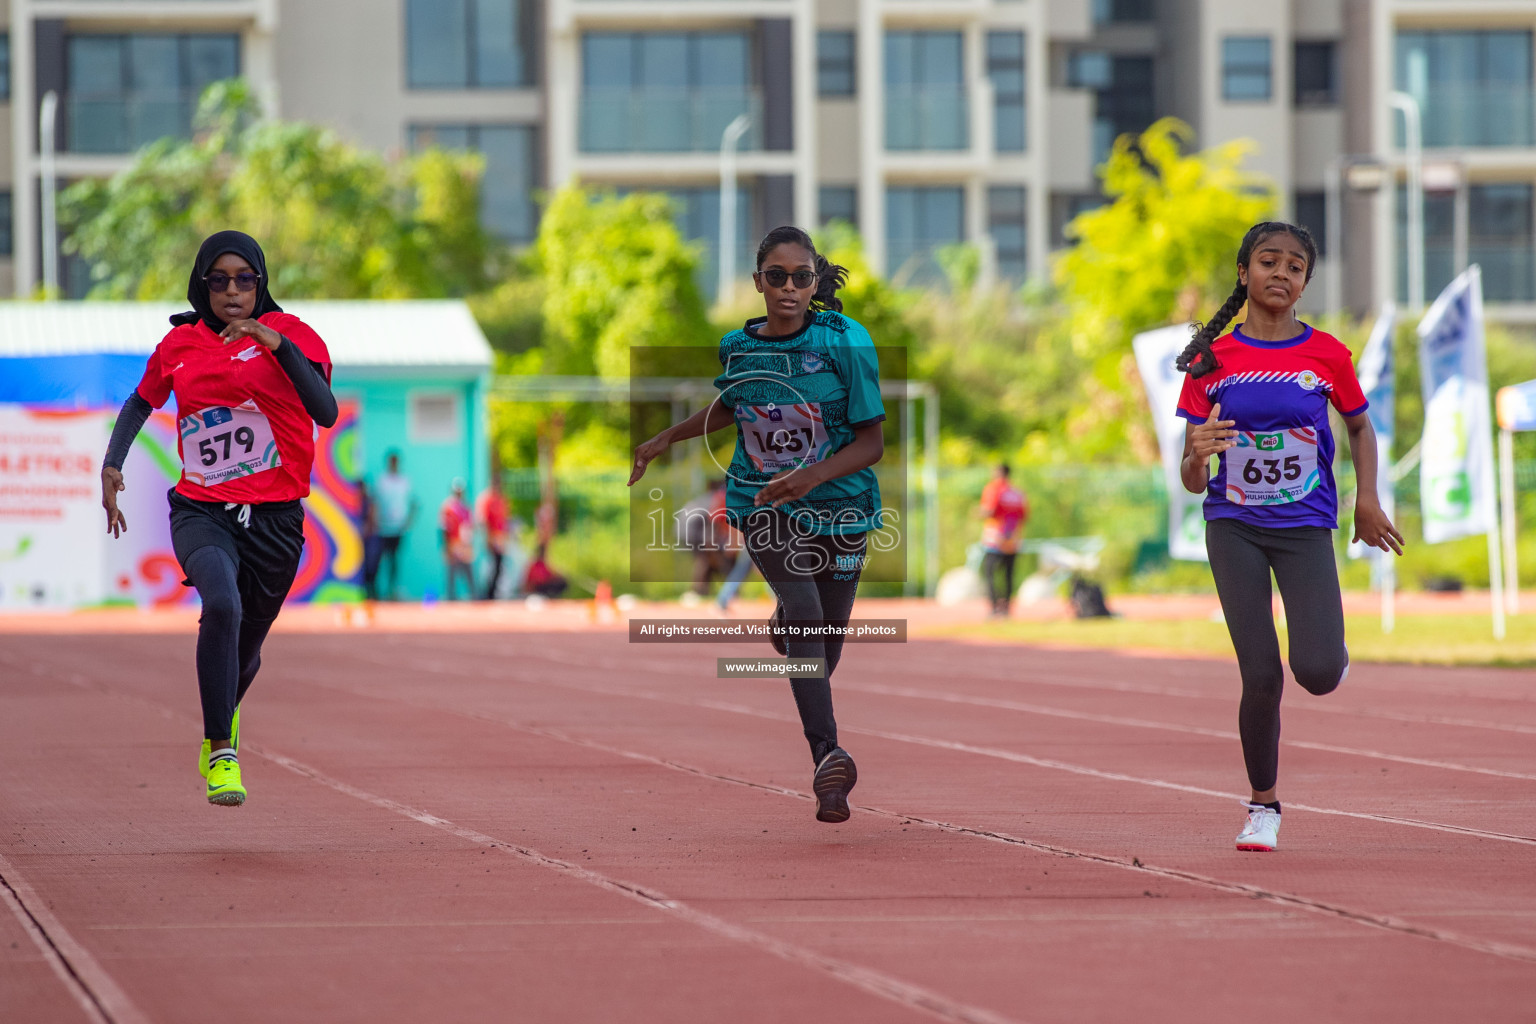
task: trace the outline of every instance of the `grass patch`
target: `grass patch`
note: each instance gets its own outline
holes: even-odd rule
[[[1506,639],[1494,641],[1489,615],[1399,615],[1393,634],[1382,634],[1379,616],[1346,616],[1346,636],[1353,661],[1461,666],[1536,667],[1536,616],[1526,615],[1509,618]],[[1003,642],[1068,645],[1099,649],[1145,648],[1209,655],[1232,656],[1232,648],[1225,624],[1198,619],[1176,620],[1099,619],[1046,622],[1011,621],[922,627],[920,634],[927,637],[962,637]],[[1279,629],[1283,651],[1287,641],[1286,630]]]

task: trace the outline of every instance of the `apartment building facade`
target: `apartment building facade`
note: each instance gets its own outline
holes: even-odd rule
[[[1114,138],[1170,113],[1191,123],[1201,146],[1241,137],[1256,141],[1249,165],[1275,183],[1283,212],[1332,242],[1309,300],[1367,310],[1405,288],[1401,127],[1388,102],[1394,89],[1414,95],[1422,110],[1426,166],[1426,282],[1430,292],[1469,260],[1483,264],[1491,305],[1505,317],[1536,320],[1536,88],[1532,76],[1536,0],[302,0],[0,0],[0,79],[0,244],[0,291],[29,293],[40,278],[38,100],[50,89],[60,96],[56,169],[62,181],[125,167],[134,148],[163,134],[186,134],[201,85],[236,73],[249,79],[272,114],[317,121],[386,154],[435,144],[480,150],[487,162],[483,216],[488,229],[515,245],[534,237],[541,191],[573,178],[618,189],[663,189],[675,198],[680,228],[717,258],[722,131],[743,113],[749,125],[737,144],[737,253],[773,224],[848,219],[860,229],[872,264],[903,281],[936,279],[935,252],[954,241],[977,244],[987,273],[1014,282],[1043,273],[1070,217],[1100,201],[1094,170]],[[1351,189],[1372,168],[1388,187]]]

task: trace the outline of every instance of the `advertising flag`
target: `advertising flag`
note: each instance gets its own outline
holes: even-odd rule
[[[1497,520],[1480,268],[1474,264],[1450,283],[1433,304],[1418,326],[1424,409],[1420,472],[1424,541],[1430,544],[1493,531]]]
[[[1169,499],[1169,554],[1173,559],[1207,561],[1203,507],[1204,494],[1191,494],[1183,487],[1180,470],[1184,447],[1186,422],[1176,412],[1184,375],[1175,368],[1175,359],[1191,338],[1188,325],[1175,325],[1139,334],[1133,339],[1133,348],[1154,420]]]
[[[1368,413],[1377,440],[1377,490],[1380,506],[1390,519],[1395,514],[1394,485],[1391,476],[1392,461],[1391,457],[1395,430],[1395,372],[1393,342],[1396,319],[1395,305],[1389,302],[1383,305],[1366,346],[1359,359],[1358,378],[1369,405]],[[1347,550],[1351,558],[1360,558],[1379,550],[1359,542],[1352,542]]]

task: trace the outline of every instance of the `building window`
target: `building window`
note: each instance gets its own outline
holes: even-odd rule
[[[966,90],[964,84],[962,35],[958,32],[888,32],[885,41],[885,141],[887,150],[962,150],[969,146]]]
[[[1328,226],[1326,222],[1326,194],[1320,191],[1299,191],[1294,194],[1294,213],[1295,223],[1307,229],[1313,237],[1320,257],[1327,257],[1326,244]]]
[[[406,17],[407,83],[413,89],[442,89],[513,88],[531,84],[526,48],[523,4],[516,0],[407,0]]]
[[[582,91],[580,117],[580,144],[583,152],[693,152],[718,150],[723,131],[739,114],[753,114],[751,128],[739,144],[742,149],[758,148],[763,118],[759,98],[751,86],[751,39],[746,32],[699,32],[663,33],[589,32],[582,37]]]
[[[1421,107],[1424,145],[1432,147],[1467,146],[1530,146],[1536,143],[1533,119],[1536,97],[1532,73],[1532,33],[1528,31],[1439,31],[1398,33],[1396,44],[1395,87],[1415,97]],[[1395,119],[1401,146],[1401,118]]]
[[[1485,296],[1489,302],[1536,302],[1536,190],[1529,183],[1487,183],[1468,186],[1467,264],[1480,264]],[[1425,197],[1424,221],[1425,241],[1425,294],[1432,297],[1453,279],[1457,270],[1455,230],[1455,195],[1450,193],[1431,193]],[[1398,188],[1396,202],[1398,239],[1406,237],[1407,190]],[[1407,295],[1407,262],[1397,259],[1397,288],[1400,299]]]
[[[901,281],[929,285],[943,283],[944,277],[936,256],[940,248],[964,241],[964,190],[959,187],[901,187],[888,189],[886,198],[888,275]]]
[[[820,96],[852,96],[856,94],[856,37],[853,31],[820,31],[818,35],[817,49],[818,71],[818,92]]]
[[[833,221],[844,221],[857,228],[858,222],[857,188],[853,186],[824,186],[819,189],[818,202],[820,222],[824,225]]]
[[[1093,0],[1093,16],[1096,24],[1130,23],[1145,23],[1155,20],[1154,0]]]
[[[9,33],[0,33],[0,101],[10,101],[10,40]]]
[[[0,192],[0,257],[9,257],[13,255],[13,229],[12,192]]]
[[[1023,282],[1027,271],[1026,188],[1013,186],[991,186],[988,190],[988,229],[995,251],[998,275],[1001,279],[1015,283]]]
[[[238,35],[91,35],[71,35],[66,39],[67,93],[65,100],[68,150],[81,153],[127,153],[165,136],[190,137],[197,102],[206,85],[238,75],[240,41]]]
[[[998,152],[1022,152],[1026,150],[1025,113],[1025,76],[1024,33],[1009,31],[993,31],[987,33],[987,70],[994,92],[994,145]]]
[[[532,195],[537,183],[535,127],[527,126],[494,125],[433,125],[410,127],[409,146],[415,152],[434,146],[445,149],[474,151],[484,156],[485,168],[481,184],[481,220],[486,230],[504,241],[515,244],[532,242],[537,232],[538,212]]]
[[[1078,215],[1100,207],[1106,204],[1107,199],[1100,194],[1081,194],[1057,193],[1050,196],[1052,247],[1059,248],[1075,243],[1075,239],[1068,237],[1068,227]]]
[[[1294,49],[1294,102],[1297,107],[1335,106],[1339,100],[1336,43],[1329,42],[1297,42]]]
[[[1271,40],[1267,35],[1246,37],[1227,37],[1223,39],[1222,62],[1223,99],[1233,102],[1268,101],[1271,97],[1272,64]]]
[[[1097,89],[1094,125],[1094,160],[1099,163],[1107,159],[1115,139],[1124,134],[1138,135],[1152,124],[1156,117],[1154,102],[1153,61],[1152,57],[1116,56],[1107,59],[1108,83]]]

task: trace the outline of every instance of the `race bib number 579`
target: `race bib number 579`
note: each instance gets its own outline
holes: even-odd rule
[[[1300,500],[1317,488],[1320,481],[1317,432],[1315,428],[1305,427],[1270,433],[1238,431],[1236,447],[1226,451],[1226,499],[1234,504],[1249,505],[1269,505],[1286,504]]]
[[[183,417],[179,421],[185,477],[191,483],[208,487],[239,477],[253,475],[281,464],[270,422],[251,400],[236,407],[211,407]]]

